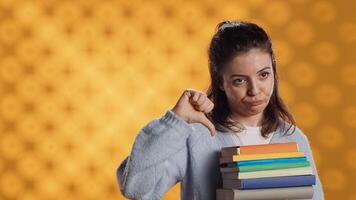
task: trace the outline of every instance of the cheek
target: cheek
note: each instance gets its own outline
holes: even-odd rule
[[[272,80],[271,82],[266,85],[265,89],[265,93],[268,98],[270,98],[271,97],[274,90],[274,81]]]
[[[238,102],[244,97],[243,93],[244,95],[244,90],[243,88],[239,88],[233,87],[235,88],[230,88],[230,90],[228,92],[227,96],[229,100],[229,101],[234,102]]]
[[[260,92],[260,98],[264,99],[266,103],[268,102],[272,94],[273,94],[274,83],[273,79],[272,81],[268,80],[270,81],[266,81],[261,83]]]

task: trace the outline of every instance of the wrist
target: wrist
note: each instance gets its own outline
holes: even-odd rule
[[[183,120],[188,123],[188,120],[183,114],[180,110],[174,107],[174,108],[171,109],[171,110],[175,115]]]

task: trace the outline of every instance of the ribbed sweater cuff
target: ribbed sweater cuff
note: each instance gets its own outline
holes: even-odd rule
[[[161,122],[166,124],[180,131],[180,132],[184,132],[188,133],[193,131],[193,128],[185,121],[181,118],[175,114],[170,110],[168,110],[165,114],[160,120]]]

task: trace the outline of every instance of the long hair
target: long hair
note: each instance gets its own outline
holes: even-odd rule
[[[293,133],[295,129],[295,121],[292,115],[288,110],[279,95],[278,88],[278,76],[276,68],[276,63],[271,40],[267,33],[260,27],[253,23],[242,21],[225,21],[217,24],[217,30],[212,39],[208,50],[209,62],[209,67],[211,82],[207,92],[207,96],[215,105],[212,111],[207,115],[214,124],[217,130],[224,132],[232,131],[233,132],[238,132],[244,129],[242,125],[231,120],[229,117],[231,113],[228,103],[227,97],[224,91],[220,87],[222,80],[222,72],[227,63],[231,61],[234,57],[247,52],[253,48],[258,48],[270,54],[272,62],[272,66],[274,74],[274,86],[272,95],[268,104],[264,111],[263,115],[261,133],[263,137],[267,137],[272,132],[281,127],[285,135],[294,126]]]

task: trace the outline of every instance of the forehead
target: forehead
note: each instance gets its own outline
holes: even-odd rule
[[[245,53],[240,54],[234,57],[226,67],[226,72],[237,73],[244,73],[246,74],[251,73],[255,73],[264,68],[265,67],[271,67],[272,69],[272,62],[271,57],[269,53],[260,49],[254,48]]]

